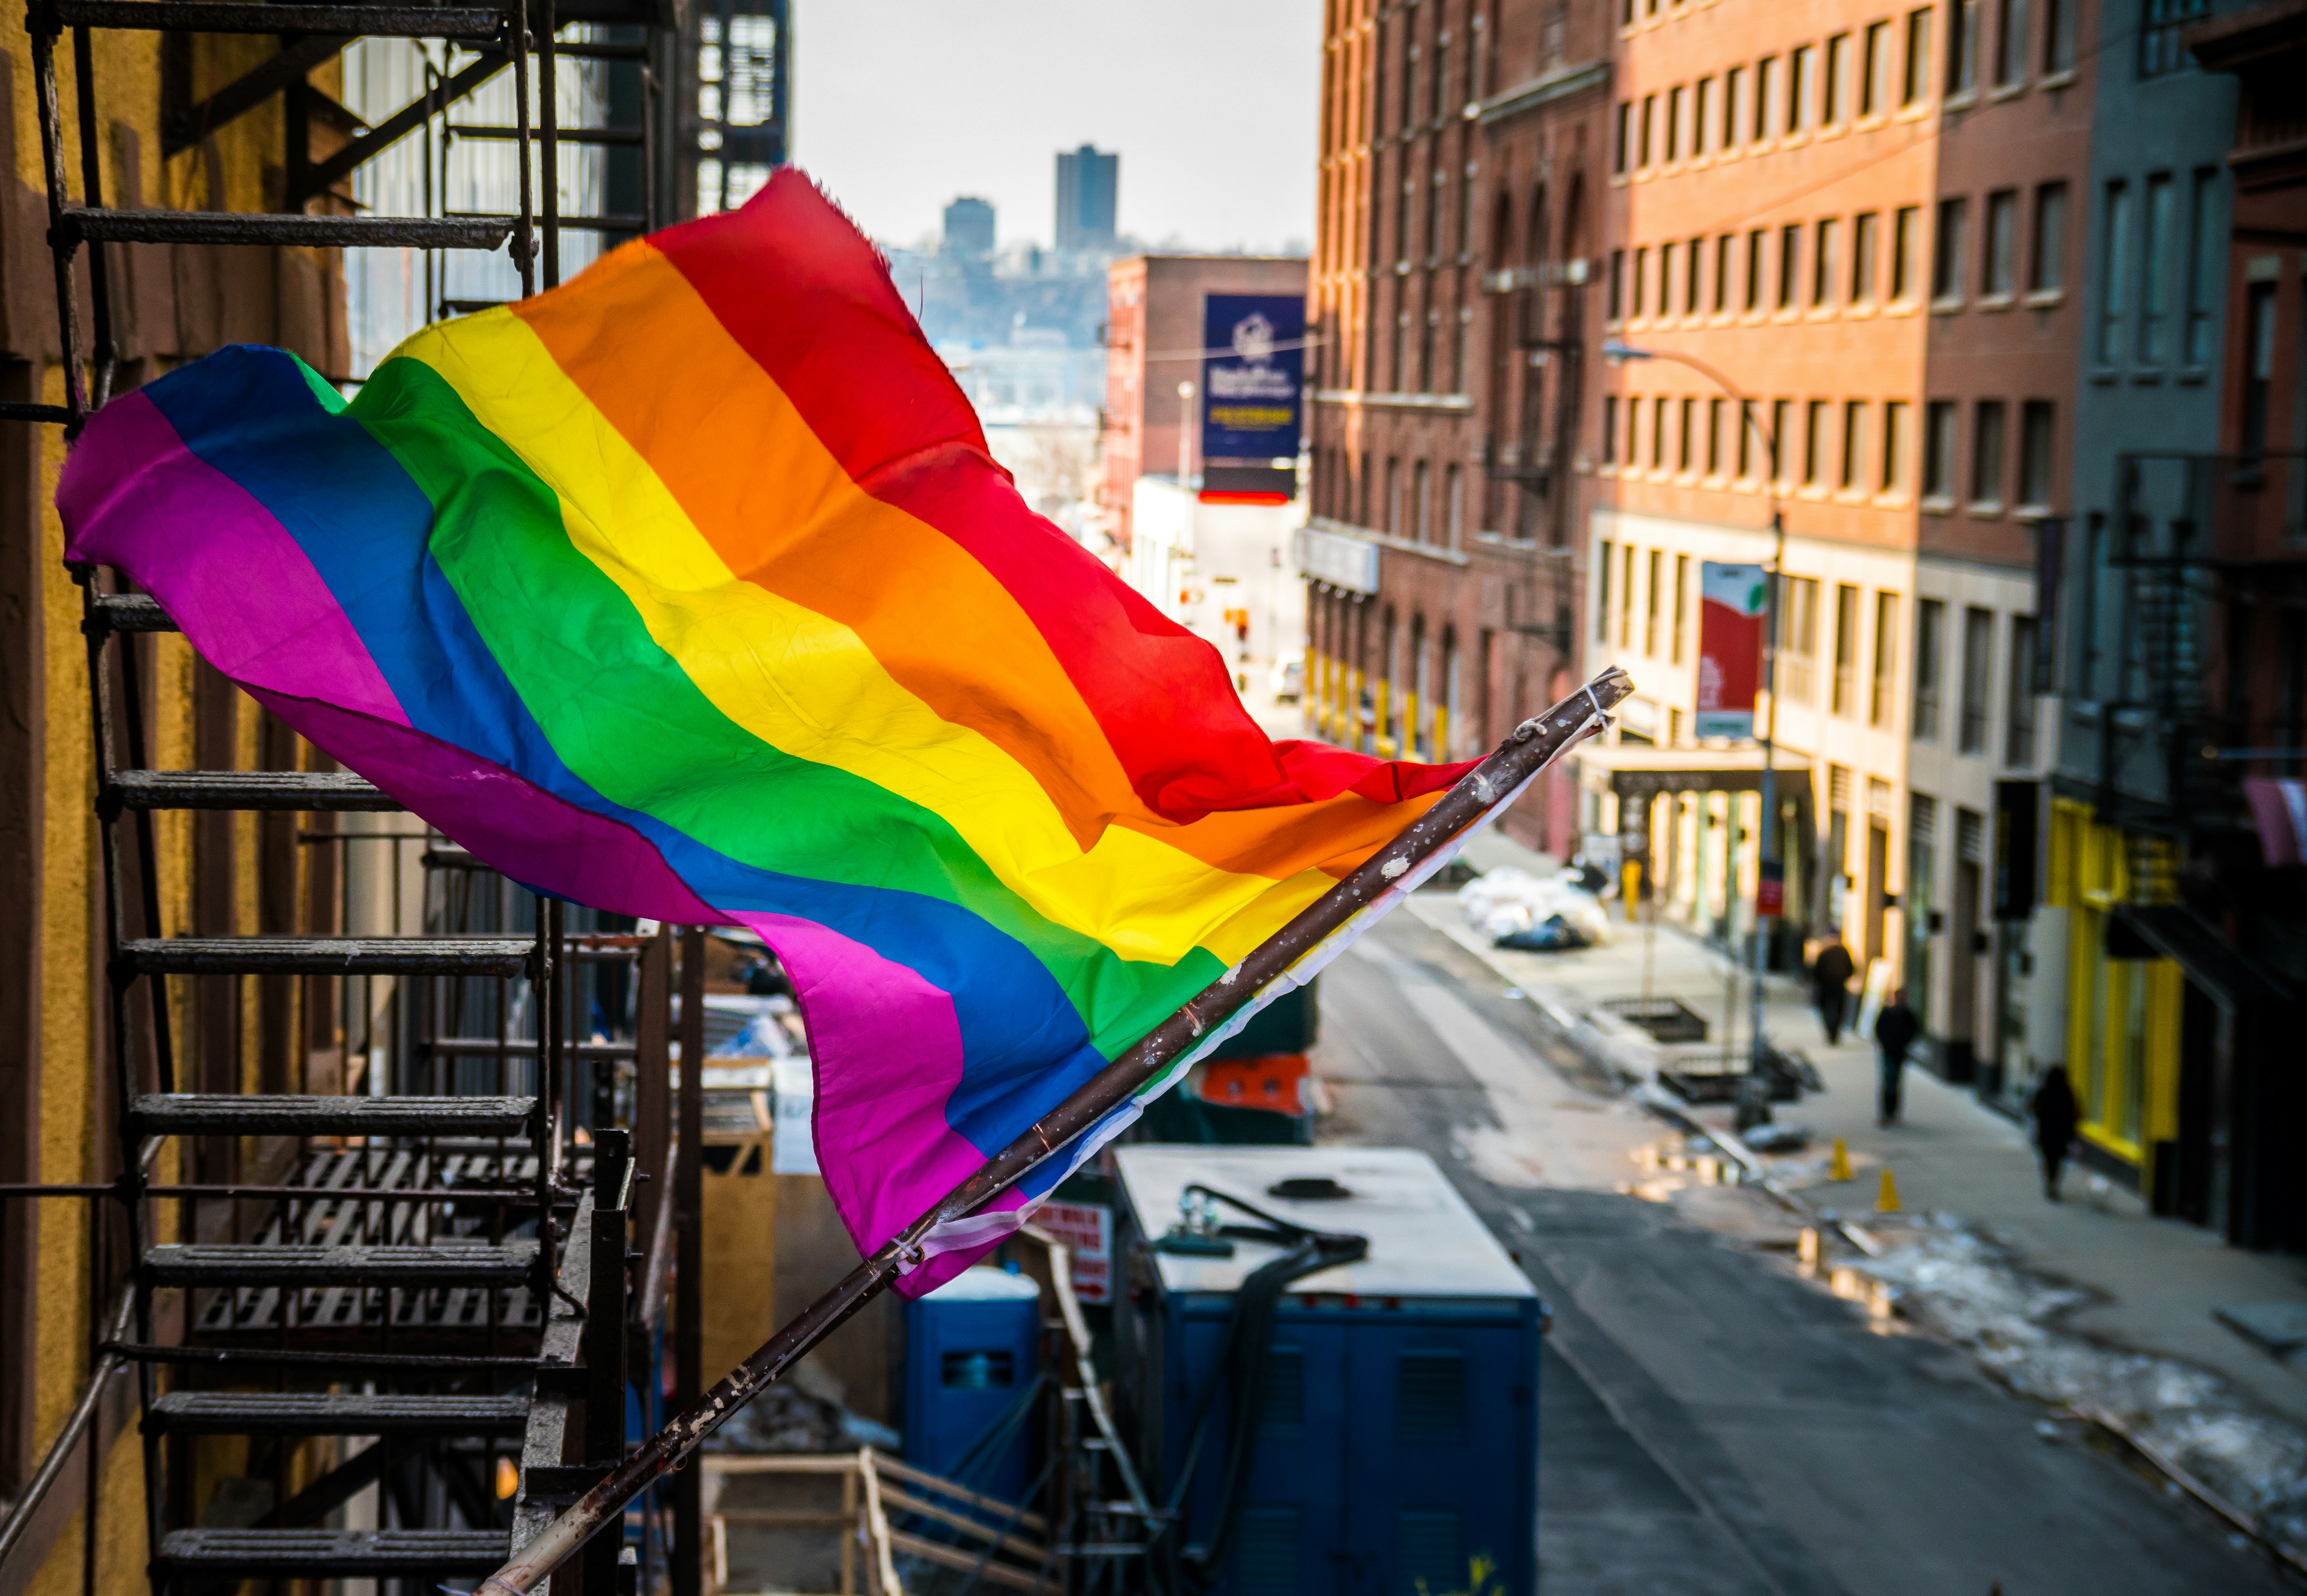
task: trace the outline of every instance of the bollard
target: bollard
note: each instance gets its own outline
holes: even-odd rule
[[[1798,1263],[1805,1275],[1814,1275],[1823,1260],[1823,1240],[1821,1231],[1815,1227],[1805,1227],[1799,1232],[1797,1250]]]
[[[1841,1137],[1833,1137],[1830,1170],[1830,1180],[1838,1182],[1849,1181],[1854,1176],[1846,1143]]]
[[[1885,1164],[1881,1171],[1877,1206],[1878,1213],[1888,1214],[1900,1212],[1901,1207],[1896,1182],[1891,1167]]]

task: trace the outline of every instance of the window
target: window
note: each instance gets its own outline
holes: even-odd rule
[[[1696,159],[1705,154],[1709,123],[1712,120],[1712,99],[1715,81],[1711,77],[1699,80],[1693,89],[1691,127],[1691,157]]]
[[[1841,123],[1848,114],[1848,93],[1846,82],[1849,69],[1850,35],[1845,33],[1833,36],[1826,42],[1821,112],[1821,125],[1832,126]]]
[[[1900,493],[1904,487],[1904,444],[1909,404],[1902,400],[1889,400],[1883,406],[1882,463],[1880,481],[1881,491],[1887,494]]]
[[[1625,308],[1625,252],[1622,249],[1612,249],[1608,258],[1607,297],[1608,319],[1615,322],[1624,318]]]
[[[1687,243],[1685,288],[1685,309],[1686,314],[1694,316],[1702,311],[1702,282],[1705,239],[1694,237]]]
[[[1652,141],[1657,96],[1651,95],[1643,98],[1640,105],[1637,134],[1636,166],[1645,169],[1651,165],[1653,151]]]
[[[2050,295],[2063,290],[2068,190],[2063,181],[2040,184],[2036,191],[2034,236],[2028,277],[2028,289],[2031,294]]]
[[[1677,554],[1675,562],[1673,583],[1672,631],[1669,641],[1669,663],[1679,665],[1682,661],[1686,608],[1686,596],[1690,562],[1688,555]]]
[[[2104,366],[2116,364],[2123,356],[2123,324],[2129,309],[2131,248],[2131,197],[2127,184],[2119,179],[2106,184],[2102,298],[2096,348],[2097,362]]]
[[[1660,615],[1660,595],[1663,553],[1654,549],[1648,553],[1644,602],[1643,655],[1653,658],[1658,656],[1659,629]]]
[[[1891,52],[1889,21],[1877,21],[1867,25],[1863,37],[1857,110],[1862,118],[1881,114],[1888,107]]]
[[[1810,400],[1805,407],[1802,479],[1805,487],[1816,487],[1822,484],[1825,471],[1824,453],[1826,424],[1829,406],[1825,400]]]
[[[1719,147],[1726,151],[1736,149],[1739,142],[1738,104],[1745,76],[1745,68],[1732,67],[1725,72]]]
[[[1385,462],[1385,521],[1383,530],[1389,535],[1399,536],[1402,531],[1402,485],[1399,457],[1389,457]]]
[[[1781,227],[1780,240],[1780,260],[1777,305],[1780,310],[1791,310],[1797,303],[1799,279],[1799,257],[1802,228],[1798,224],[1787,224]]]
[[[2025,509],[2046,511],[2052,506],[2055,440],[2054,404],[2045,400],[2027,400],[2022,404],[2020,467],[2020,505]]]
[[[1919,207],[1904,207],[1895,211],[1892,245],[1891,297],[1893,303],[1902,303],[1913,298],[1917,286],[1917,270],[1919,255]]]
[[[1685,116],[1685,89],[1680,85],[1668,90],[1666,99],[1664,135],[1664,159],[1670,164],[1681,160]]]
[[[1816,225],[1816,234],[1813,266],[1812,306],[1819,309],[1829,308],[1833,303],[1835,261],[1840,223],[1837,219],[1822,219]]]
[[[1716,240],[1713,310],[1717,314],[1726,314],[1729,307],[1730,278],[1732,274],[1734,237],[1727,233]]]
[[[1611,577],[1613,560],[1613,544],[1608,540],[1599,540],[1596,568],[1597,588],[1595,608],[1595,640],[1607,645],[1608,639],[1608,619],[1611,599]]]
[[[1957,444],[1957,407],[1954,400],[1933,400],[1925,408],[1922,493],[1926,501],[1951,502],[1955,493],[1955,465]]]
[[[2188,365],[2202,366],[2211,360],[2213,330],[2210,308],[2225,269],[2225,245],[2221,231],[2215,225],[2215,210],[2217,195],[2217,169],[2199,167],[2192,175],[2189,240],[2189,271],[2183,359]]]
[[[1678,421],[1677,469],[1686,474],[1694,470],[1696,463],[1693,437],[1695,421],[1696,401],[1690,397],[1680,400]]]
[[[1761,305],[1764,274],[1765,232],[1761,228],[1749,233],[1747,240],[1745,307],[1749,313],[1758,311]]]
[[[1873,664],[1868,714],[1869,725],[1884,727],[1891,723],[1895,709],[1891,696],[1895,680],[1896,622],[1900,602],[1898,595],[1884,591],[1876,594]]]
[[[1654,399],[1653,406],[1651,465],[1654,470],[1663,470],[1667,465],[1670,399],[1661,397]]]
[[[1630,296],[1629,313],[1631,317],[1639,319],[1644,315],[1647,295],[1647,284],[1649,251],[1647,247],[1637,247],[1633,253],[1631,263]]]
[[[2276,343],[2277,283],[2263,281],[2250,283],[2244,310],[2245,346],[2240,442],[2244,457],[2257,460],[2264,456],[2268,434]]]
[[[1840,488],[1847,492],[1857,492],[1863,485],[1863,444],[1866,407],[1864,400],[1845,401],[1843,412]]]
[[[2023,82],[2026,75],[2026,49],[2028,21],[2028,0],[2000,0],[1996,19],[1994,82],[2000,87],[2011,87]]]
[[[1674,303],[1673,277],[1677,251],[1675,245],[1666,243],[1659,247],[1659,280],[1656,314],[1661,321],[1672,315]]]
[[[1616,465],[1618,460],[1620,400],[1616,397],[1605,397],[1603,405],[1600,448],[1601,460],[1604,465]]]
[[[1965,609],[1962,644],[1959,750],[1965,754],[1985,753],[1987,741],[1989,711],[1989,688],[1994,616],[1992,611],[1970,605]]]
[[[1903,107],[1915,107],[1926,97],[1929,79],[1933,12],[1930,6],[1923,6],[1909,12],[1906,24],[1906,48],[1902,76],[1900,102]]]
[[[2045,73],[2054,74],[2071,72],[2075,65],[2077,43],[2077,16],[2082,0],[2043,0],[2045,14],[2044,40],[2044,66]]]
[[[1706,429],[1706,472],[1711,476],[1720,476],[1722,468],[1722,427],[1728,402],[1720,397],[1709,399]]]
[[[1964,258],[1967,246],[1968,201],[1962,197],[1951,197],[1939,201],[1932,286],[1934,302],[1960,302],[1965,288]]]
[[[2210,0],[2141,0],[2143,13],[2140,33],[2139,76],[2146,78],[2179,71],[2188,64],[2188,54],[2181,38],[2188,23],[2210,14]]]
[[[2175,262],[2173,258],[2176,241],[2176,193],[2170,175],[2161,174],[2149,176],[2145,187],[2145,227],[2140,332],[2140,360],[2147,364],[2160,364],[2166,359]]]
[[[1853,243],[1849,296],[1852,305],[1861,306],[1873,305],[1875,298],[1878,268],[1880,214],[1869,211],[1853,218]]]
[[[1835,633],[1830,707],[1832,713],[1841,716],[1851,713],[1855,697],[1855,668],[1857,652],[1858,588],[1849,585],[1837,585],[1836,595]]]
[[[1462,547],[1464,516],[1464,500],[1462,468],[1454,462],[1446,467],[1445,476],[1445,503],[1446,546],[1454,551]]]
[[[1915,657],[1914,693],[1910,734],[1915,741],[1933,742],[1940,736],[1944,618],[1943,601],[1925,598],[1918,601]]]
[[[1771,479],[1784,484],[1792,463],[1790,452],[1794,441],[1789,434],[1792,423],[1792,400],[1776,399],[1771,402],[1770,433],[1771,459],[1770,466]]]
[[[1815,99],[1817,53],[1814,46],[1805,45],[1795,48],[1790,54],[1784,130],[1789,136],[1803,132],[1808,125]]]
[[[1624,176],[1629,171],[1632,136],[1633,104],[1623,100],[1617,105],[1612,168],[1614,175]]]
[[[2009,300],[2016,291],[2019,219],[2019,196],[2016,190],[2000,190],[1986,196],[1983,294],[1989,300]]]
[[[1975,403],[1970,492],[1971,507],[1975,510],[1999,510],[2002,506],[2007,407],[2003,400],[1983,399]]]
[[[1783,581],[1783,600],[1779,609],[1779,686],[1787,701],[1808,707],[1814,702],[1818,586],[1815,579],[1788,578]]]
[[[1625,545],[1622,550],[1623,563],[1620,596],[1619,642],[1622,648],[1631,647],[1637,551],[1631,545]]]
[[[2034,657],[2036,650],[2036,622],[2034,617],[2015,615],[2011,618],[2003,762],[2010,767],[2025,770],[2035,763],[2037,739],[2037,706],[2034,687]]]
[[[1429,498],[1429,462],[1421,459],[1415,464],[1413,474],[1412,502],[1413,513],[1412,522],[1414,541],[1422,545],[1430,543],[1432,530]]]
[[[1947,93],[1951,96],[1971,92],[1977,88],[1980,0],[1949,0],[1949,39]]]
[[[1765,57],[1756,63],[1753,113],[1753,136],[1756,142],[1766,141],[1771,135],[1770,121],[1776,81],[1776,57]]]

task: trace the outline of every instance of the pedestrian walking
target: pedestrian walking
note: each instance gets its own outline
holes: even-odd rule
[[[2036,1144],[2042,1166],[2045,1199],[2054,1203],[2061,1200],[2059,1188],[2062,1168],[2075,1137],[2080,1117],[2079,1105],[2063,1066],[2051,1065],[2029,1101]]]
[[[1879,1049],[1878,1073],[1878,1123],[1887,1127],[1899,1121],[1901,1111],[1903,1070],[1908,1051],[1921,1030],[1920,1021],[1908,1003],[1906,989],[1900,987],[1878,1016],[1874,1034]]]
[[[1849,952],[1839,939],[1829,942],[1821,949],[1814,962],[1812,975],[1814,1004],[1818,1010],[1828,1045],[1837,1045],[1846,1019],[1849,994],[1848,984],[1856,969]]]

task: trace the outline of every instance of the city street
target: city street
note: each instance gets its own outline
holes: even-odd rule
[[[1760,1191],[1706,1188],[1703,1225],[1683,1210],[1619,1194],[1634,1148],[1665,1130],[1586,1068],[1550,1049],[1533,1008],[1463,948],[1409,913],[1385,920],[1325,979],[1318,1068],[1336,1096],[1325,1140],[1420,1146],[1436,1156],[1537,1284],[1553,1316],[1541,1388],[1540,1566],[1546,1596],[1637,1592],[1854,1593],[2263,1592],[2289,1588],[2257,1552],[2232,1545],[2222,1524],[2038,1408],[1991,1385],[1961,1352],[1899,1326],[1883,1329],[1793,1269],[1793,1223]]]

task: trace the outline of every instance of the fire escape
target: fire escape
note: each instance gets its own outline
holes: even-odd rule
[[[698,1085],[683,1083],[676,1138],[670,1069],[674,932],[601,918],[515,888],[420,824],[364,779],[287,751],[262,770],[154,768],[150,637],[176,622],[108,571],[79,568],[90,691],[108,1006],[96,1054],[111,1180],[10,1194],[93,1206],[90,1298],[104,1304],[95,1365],[61,1433],[0,1527],[1,1565],[76,1453],[90,1460],[83,1580],[105,1540],[134,1538],[156,1591],[222,1589],[247,1580],[373,1579],[399,1592],[477,1581],[602,1473],[658,1420],[656,1353],[679,1253],[679,1399],[696,1390]],[[524,296],[559,280],[563,230],[628,235],[674,219],[664,72],[676,62],[672,9],[642,0],[536,0],[526,4],[248,4],[236,0],[32,0],[30,22],[66,403],[4,405],[0,419],[80,427],[116,379],[113,287],[129,245],[364,247],[503,253]],[[281,212],[184,212],[105,203],[91,35],[102,29],[159,33],[164,62],[199,34],[275,36],[278,52],[235,82],[164,117],[171,146],[280,99],[290,135]],[[299,934],[191,935],[168,910],[163,882],[187,878],[186,841],[206,826],[244,827],[305,862]],[[518,203],[476,214],[352,215],[340,187],[356,169],[413,134],[510,147]],[[643,1501],[555,1582],[555,1590],[697,1589],[699,1506],[693,1473]],[[325,106],[308,73],[360,38],[437,41],[452,69],[429,74],[422,97],[372,124]],[[284,1070],[219,1069],[202,1025],[271,1004],[320,1046]],[[640,151],[630,210],[561,215],[562,148],[575,142]],[[145,1523],[103,1522],[97,1479],[106,1409],[133,1389]],[[628,68],[622,125],[559,126],[563,66],[604,61]],[[682,935],[682,1033],[700,1055],[702,939]],[[447,119],[476,89],[510,72],[510,124]],[[59,51],[68,41],[81,157],[75,186],[59,111]],[[219,1447],[245,1459],[238,1493],[207,1492]],[[313,153],[315,119],[347,133],[340,149]],[[478,308],[430,295],[433,314]]]
[[[1524,367],[1518,424],[1514,438],[1502,445],[1495,435],[1484,442],[1486,477],[1518,488],[1509,516],[1514,545],[1524,554],[1524,570],[1505,594],[1507,630],[1545,642],[1564,663],[1574,655],[1573,476],[1579,412],[1582,400],[1584,260],[1574,260],[1497,272],[1486,283],[1493,294],[1514,297],[1498,313],[1513,317],[1513,348]],[[1548,373],[1554,374],[1551,434],[1544,433]],[[1553,336],[1547,336],[1545,322],[1549,296],[1553,298],[1557,322]]]

